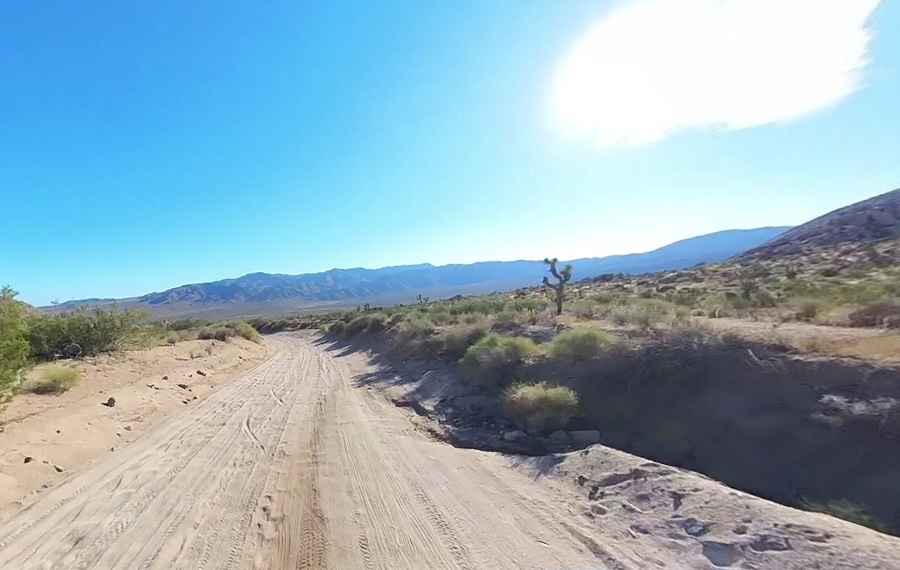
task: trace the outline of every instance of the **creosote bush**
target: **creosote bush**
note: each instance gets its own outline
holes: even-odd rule
[[[531,339],[520,337],[508,337],[495,334],[489,334],[467,349],[460,363],[463,372],[467,379],[488,386],[495,386],[500,385],[508,381],[516,370],[524,361],[538,352],[538,347]]]
[[[96,308],[92,310],[85,309],[57,315],[32,315],[27,319],[28,335],[32,356],[41,360],[49,360],[58,356],[69,357],[88,356],[119,349],[124,342],[135,334],[145,315],[134,311]]]
[[[18,379],[19,372],[26,364],[29,353],[29,344],[27,340],[25,320],[25,308],[21,303],[15,300],[16,292],[8,287],[3,287],[0,291],[0,392],[4,392],[6,388],[14,385]]]
[[[475,323],[468,325],[457,325],[442,332],[441,339],[443,347],[443,352],[446,357],[455,360],[461,358],[471,346],[477,342],[487,334],[489,327],[487,323]]]
[[[577,328],[561,333],[555,337],[548,348],[548,353],[553,359],[571,362],[581,362],[597,358],[615,344],[615,338],[611,335],[600,330],[584,328]]]
[[[394,352],[403,356],[410,356],[423,355],[432,351],[432,338],[435,332],[435,325],[429,320],[420,316],[415,316],[403,320],[391,330],[392,348]]]
[[[73,368],[62,366],[51,366],[41,371],[39,378],[26,382],[22,387],[27,391],[37,394],[58,394],[67,391],[79,381],[80,373]]]
[[[512,385],[503,394],[503,405],[504,413],[517,425],[530,433],[545,433],[564,428],[571,418],[577,412],[579,400],[576,392],[568,387],[551,385],[546,382],[530,383],[524,383]]]
[[[202,340],[218,340],[224,342],[230,338],[238,336],[253,342],[260,342],[260,336],[256,329],[249,324],[243,321],[236,321],[208,326],[200,330],[197,336]]]

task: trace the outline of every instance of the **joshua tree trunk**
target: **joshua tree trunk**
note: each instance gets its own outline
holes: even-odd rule
[[[560,272],[557,268],[558,258],[545,258],[544,263],[549,266],[548,270],[558,282],[552,284],[546,276],[543,279],[543,284],[553,290],[555,294],[555,299],[557,312],[557,316],[561,315],[565,296],[565,285],[571,280],[572,274],[572,265],[566,265]]]

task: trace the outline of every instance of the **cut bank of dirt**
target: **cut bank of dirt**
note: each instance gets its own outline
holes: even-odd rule
[[[738,492],[700,476],[599,446],[571,454],[529,458],[455,448],[428,437],[409,411],[393,406],[374,385],[360,386],[359,380],[375,371],[364,354],[350,351],[324,351],[311,336],[277,335],[266,339],[272,358],[149,430],[130,446],[70,478],[0,527],[0,567],[19,568],[608,568],[898,568],[900,540],[823,515],[801,512]]]
[[[264,359],[268,352],[265,346],[236,338],[226,342],[201,340],[101,356],[76,362],[60,362],[79,370],[80,380],[71,390],[58,395],[20,394],[0,410],[0,520],[5,520],[25,505],[31,504],[59,482],[114,454],[169,417],[191,407],[219,387]],[[28,375],[36,378],[47,365],[40,365]],[[113,408],[100,404],[115,399]]]

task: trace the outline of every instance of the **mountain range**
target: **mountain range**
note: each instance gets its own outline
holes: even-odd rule
[[[52,311],[66,311],[82,306],[118,305],[122,307],[144,309],[159,317],[180,316],[196,316],[210,318],[279,314],[292,311],[324,310],[367,303],[398,303],[412,301],[419,295],[435,298],[507,290],[539,284],[546,270],[542,261],[518,260],[441,265],[423,264],[367,269],[362,268],[340,269],[298,275],[253,273],[241,277],[210,282],[184,285],[163,291],[125,299],[90,299],[70,301],[45,309]],[[638,274],[691,267],[698,264],[720,262],[766,243],[787,231],[790,227],[765,227],[745,230],[727,230],[682,240],[649,252],[569,260],[576,280],[590,278],[609,273]]]

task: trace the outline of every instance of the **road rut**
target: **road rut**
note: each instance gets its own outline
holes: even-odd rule
[[[579,568],[616,567],[617,556],[589,539],[551,494],[494,454],[453,448],[417,433],[404,413],[376,394],[355,385],[353,377],[366,363],[361,355],[339,355],[321,349],[310,336],[284,334],[266,338],[273,351],[270,359],[190,409],[84,472],[72,476],[0,527],[0,568],[188,568],[192,569],[249,568]]]

